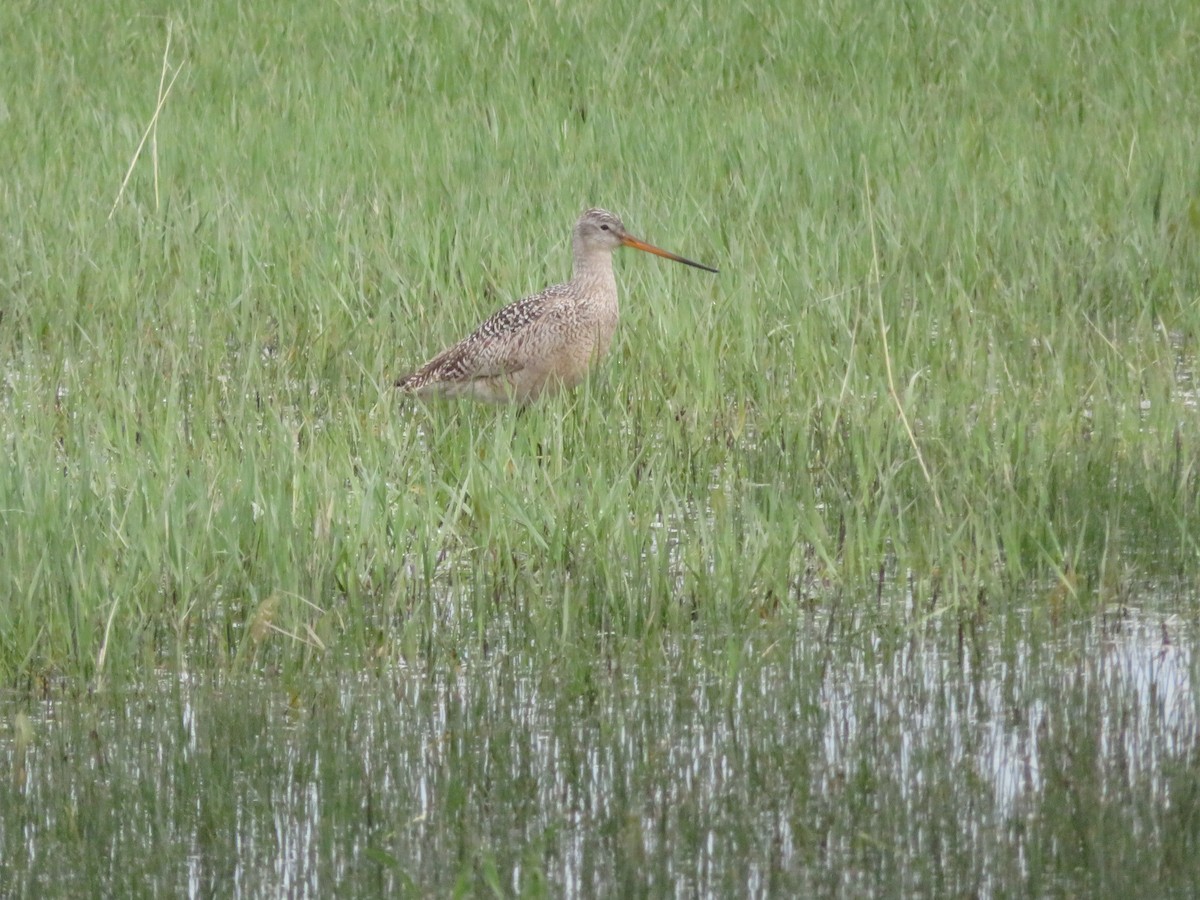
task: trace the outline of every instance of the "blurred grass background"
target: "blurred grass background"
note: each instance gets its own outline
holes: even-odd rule
[[[1199,15],[1188,4],[1007,3],[981,10],[943,3],[585,5],[409,2],[343,5],[114,3],[67,9],[11,2],[0,13],[0,438],[0,679],[15,686],[49,678],[138,677],[145,667],[360,666],[371,660],[449,660],[513,641],[550,653],[641,644],[675,629],[733,632],[817,604],[904,599],[882,615],[922,615],[945,609],[1127,603],[1145,583],[1196,589],[1198,426],[1194,374],[1200,313]],[[716,279],[631,253],[617,262],[624,314],[612,357],[587,387],[525,413],[452,404],[418,407],[396,400],[390,382],[503,304],[569,275],[569,227],[589,205],[613,208],[635,234],[722,269]],[[176,79],[123,191],[121,182],[170,79]]]

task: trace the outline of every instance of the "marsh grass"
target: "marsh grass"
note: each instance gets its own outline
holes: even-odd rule
[[[1139,583],[1190,577],[1196,562],[1198,429],[1194,380],[1200,288],[1200,177],[1194,159],[1200,71],[1191,48],[1197,18],[1186,6],[1009,3],[987,12],[940,5],[674,9],[632,4],[559,8],[366,3],[337,10],[272,4],[156,14],[131,3],[60,12],[18,4],[1,13],[3,222],[0,418],[7,465],[0,477],[0,673],[7,684],[140,678],[148,667],[285,669],[458,659],[515,641],[553,652],[611,651],[696,627],[721,633],[780,622],[801,608],[868,603],[886,618],[1053,601],[1085,612],[1125,600]],[[717,278],[630,253],[618,261],[624,316],[613,356],[584,389],[526,411],[403,403],[390,380],[509,300],[567,276],[569,224],[592,203],[617,209],[636,234],[722,268]],[[171,78],[148,150],[120,182]]]
[[[760,631],[740,639],[690,637],[619,666],[593,652],[547,654],[542,647],[514,647],[483,662],[430,673],[399,665],[363,673],[314,674],[299,691],[265,689],[273,680],[224,674],[200,684],[170,674],[152,685],[105,691],[103,706],[56,701],[34,704],[16,741],[0,745],[0,760],[15,760],[0,780],[0,873],[14,894],[67,895],[91,892],[317,896],[335,890],[355,895],[500,894],[527,896],[690,893],[752,896],[1050,894],[1190,896],[1198,883],[1194,695],[1189,688],[1194,626],[1170,627],[1171,643],[1161,640],[1158,616],[1091,617],[1050,632],[1030,618],[979,618],[954,650],[952,619],[895,642],[816,608],[790,645]]]
[[[213,893],[218,895],[461,894],[1096,895],[1196,893],[1195,661],[1200,440],[1195,374],[1200,324],[1199,13],[1185,3],[820,4],[402,3],[0,5],[0,839],[0,887],[31,894]],[[611,357],[580,390],[524,410],[400,401],[391,381],[508,301],[568,276],[568,228],[588,205],[613,208],[639,236],[722,269],[715,277],[627,251],[617,262],[624,315]]]

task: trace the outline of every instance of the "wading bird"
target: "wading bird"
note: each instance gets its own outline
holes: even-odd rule
[[[619,317],[617,289],[612,266],[612,253],[624,245],[714,273],[718,270],[655,247],[628,234],[617,215],[602,209],[589,209],[578,219],[572,235],[573,269],[571,280],[505,306],[482,323],[471,335],[438,354],[414,372],[396,381],[399,390],[420,396],[466,396],[483,401],[528,403],[543,394],[578,385],[592,364],[607,354]]]

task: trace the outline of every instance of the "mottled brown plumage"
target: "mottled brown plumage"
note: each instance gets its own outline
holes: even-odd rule
[[[591,364],[606,355],[620,315],[611,254],[621,246],[630,246],[708,271],[718,271],[637,240],[626,232],[618,216],[601,209],[590,209],[581,216],[573,230],[573,271],[571,280],[506,306],[484,321],[474,333],[431,359],[418,370],[396,382],[398,389],[421,396],[466,396],[483,401],[528,403],[546,392],[575,386],[583,379]]]

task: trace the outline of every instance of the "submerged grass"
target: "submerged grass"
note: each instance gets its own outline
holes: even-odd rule
[[[54,700],[29,705],[25,742],[1,743],[0,875],[15,896],[73,896],[90,893],[245,896],[379,896],[1009,896],[1191,896],[1200,882],[1195,699],[1192,682],[1194,626],[1160,630],[1160,616],[1096,618],[1056,630],[1012,625],[1022,641],[1009,643],[985,621],[954,651],[955,622],[894,643],[840,621],[823,640],[823,611],[814,611],[794,642],[683,640],[662,657],[608,670],[592,653],[549,658],[537,647],[519,648],[455,672],[424,673],[397,666],[366,675],[316,676],[299,693],[263,689],[263,677],[228,677],[203,685],[173,676],[129,690],[106,690],[103,708]]]
[[[13,3],[0,12],[1,131],[0,388],[0,681],[138,679],[147,666],[217,669],[457,660],[508,640],[558,653],[635,646],[684,628],[734,632],[802,606],[902,595],[915,616],[985,604],[1122,602],[1137,583],[1195,577],[1200,446],[1194,375],[1200,321],[1200,65],[1192,51],[1200,19],[1188,4],[1006,3],[988,10],[938,3],[672,8],[641,4],[512,7],[449,2],[318,6],[213,4],[185,13],[124,2],[65,11]],[[644,257],[619,261],[624,317],[613,357],[584,389],[526,411],[397,402],[390,380],[506,302],[568,274],[567,233],[579,210],[594,203],[617,210],[635,233],[723,269],[715,280]],[[170,79],[176,81],[122,194],[120,181]]]

